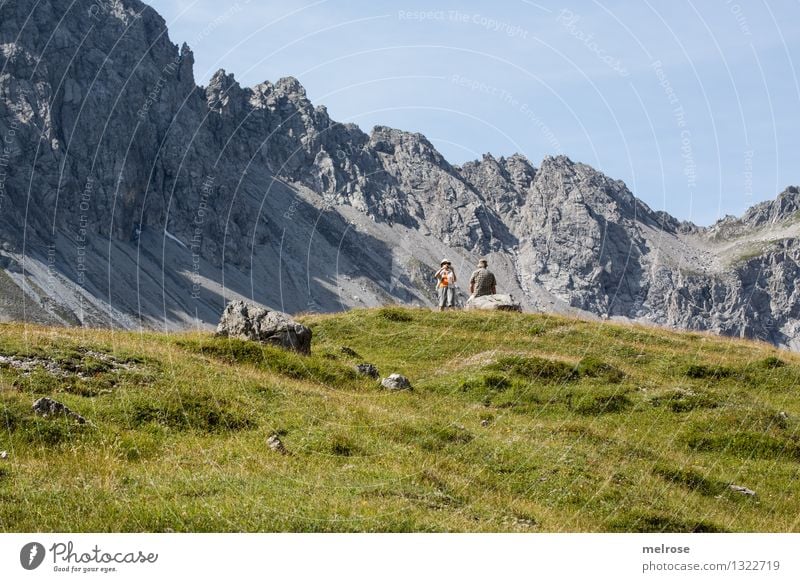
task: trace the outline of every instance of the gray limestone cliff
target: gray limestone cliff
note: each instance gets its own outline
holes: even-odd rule
[[[301,83],[292,77],[243,88],[230,73],[220,70],[204,88],[194,82],[192,50],[171,43],[163,18],[139,0],[14,1],[0,4],[0,300],[0,318],[59,324],[174,329],[215,324],[228,299],[246,299],[286,312],[335,310],[395,301],[431,306],[433,267],[447,254],[464,281],[478,256],[488,256],[504,293],[512,293],[525,308],[632,320],[758,339],[800,348],[797,292],[800,195],[795,186],[747,211],[741,218],[729,217],[702,228],[646,206],[621,182],[563,156],[546,158],[537,166],[520,154],[501,159],[488,155],[459,167],[449,163],[423,135],[377,126],[368,134],[354,125],[334,122],[323,106],[311,104]]]

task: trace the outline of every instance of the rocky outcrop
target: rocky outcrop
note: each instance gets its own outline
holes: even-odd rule
[[[773,200],[768,200],[757,204],[748,209],[741,217],[737,217],[729,215],[718,221],[703,234],[710,240],[721,244],[739,239],[746,239],[759,232],[779,231],[792,224],[800,221],[800,190],[794,186],[789,186]]]
[[[253,341],[274,345],[305,354],[310,354],[312,334],[311,330],[305,326],[291,319],[287,314],[262,308],[242,301],[235,301],[228,304],[223,313],[217,328],[216,334],[220,336]]]
[[[204,88],[195,84],[191,48],[170,43],[164,19],[140,0],[58,2],[54,0],[18,0],[0,4],[0,46],[4,60],[0,87],[0,321],[18,319],[49,324],[171,329],[213,325],[229,301],[245,301],[286,312],[327,311],[397,302],[433,306],[432,269],[446,253],[460,274],[480,256],[488,256],[502,293],[513,293],[525,309],[619,318],[755,338],[800,349],[797,292],[800,192],[791,186],[772,201],[757,204],[740,218],[729,217],[706,229],[647,207],[623,183],[564,156],[547,157],[537,166],[522,155],[492,156],[454,167],[423,135],[380,126],[368,131],[332,120],[323,106],[312,104],[298,79],[290,77],[243,88],[229,72],[219,70]]]
[[[399,391],[400,390],[411,390],[412,386],[408,378],[397,373],[394,373],[381,381],[381,386],[389,390]]]

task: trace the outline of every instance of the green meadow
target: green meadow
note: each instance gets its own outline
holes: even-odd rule
[[[764,344],[693,333],[537,314],[448,312],[386,307],[327,315],[300,315],[299,320],[313,329],[312,356],[303,356],[272,347],[199,333],[162,334],[0,324],[0,452],[0,531],[236,532],[240,531],[319,532],[800,532],[800,357]],[[372,362],[384,377],[395,371],[410,378],[412,391],[388,391],[377,380],[356,374],[355,364]],[[88,421],[35,415],[31,403],[45,396],[58,400]],[[274,451],[266,441],[276,434],[286,451]],[[748,488],[755,496],[732,490],[731,484]]]

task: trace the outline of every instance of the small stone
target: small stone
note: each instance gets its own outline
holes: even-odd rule
[[[342,353],[347,356],[352,357],[360,357],[358,353],[354,350],[351,348],[347,346],[342,346],[340,349],[341,353]]]
[[[487,419],[485,419],[481,421],[480,425],[483,427],[488,427],[490,423],[491,422]]]
[[[62,403],[53,399],[46,397],[41,397],[33,403],[33,411],[43,417],[56,416],[63,416],[71,418],[75,420],[80,424],[86,423],[86,419],[80,415],[74,412]]]
[[[774,418],[777,425],[781,428],[787,428],[789,417],[788,413],[784,411],[781,411],[776,414]]]
[[[0,451],[0,459],[4,460],[8,459],[8,452],[6,451]]]
[[[272,451],[277,452],[281,454],[287,454],[288,451],[282,442],[277,434],[272,434],[267,440],[267,444]]]
[[[733,484],[732,483],[729,487],[732,491],[740,493],[743,495],[752,496],[756,496],[756,492],[746,487],[741,486]]]
[[[362,363],[355,366],[355,368],[358,374],[366,376],[377,379],[380,376],[377,367],[370,363]]]
[[[390,390],[408,390],[412,389],[411,383],[406,377],[396,373],[392,373],[388,378],[384,378],[381,382],[382,386]]]

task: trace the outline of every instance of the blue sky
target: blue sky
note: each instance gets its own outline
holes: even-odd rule
[[[333,119],[358,123],[367,132],[376,124],[424,133],[452,163],[458,164],[489,152],[496,156],[521,152],[537,166],[544,156],[562,153],[622,180],[651,207],[706,225],[727,214],[741,214],[746,208],[800,181],[800,4],[797,0],[767,1],[721,0],[660,2],[511,0],[506,2],[399,1],[344,2],[332,0],[288,2],[249,0],[150,0],[167,21],[173,43],[187,42],[194,50],[196,80],[203,85],[218,68],[224,68],[246,86],[291,75],[300,79],[313,103],[326,105]]]

